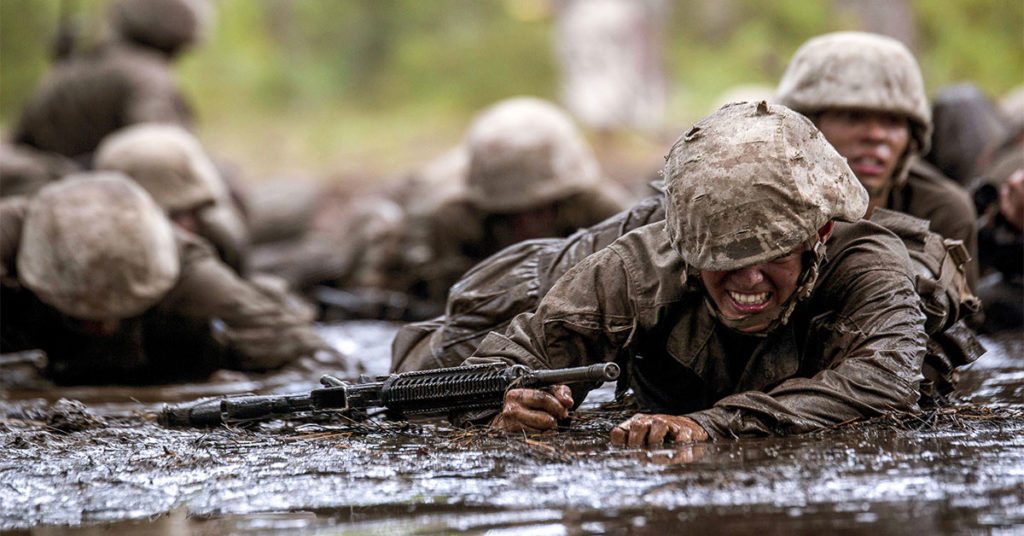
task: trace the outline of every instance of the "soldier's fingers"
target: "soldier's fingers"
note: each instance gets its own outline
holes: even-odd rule
[[[557,385],[551,387],[549,390],[556,399],[567,409],[571,408],[573,404],[572,391],[567,385]]]
[[[621,446],[625,445],[628,437],[628,430],[622,426],[625,423],[614,426],[611,431],[610,435],[612,444],[616,446]]]
[[[670,431],[670,426],[668,422],[660,419],[654,419],[650,426],[650,429],[647,440],[647,446],[652,447],[661,446],[664,442],[666,437]]]
[[[627,443],[630,448],[639,448],[645,445],[650,429],[650,422],[646,420],[641,420],[637,419],[632,422],[629,427],[629,437]]]
[[[531,426],[518,420],[515,415],[510,415],[503,413],[492,423],[492,427],[506,432],[517,433],[540,433],[544,431]]]
[[[671,442],[679,442],[684,441],[681,439],[683,432],[683,427],[677,423],[671,422],[673,423],[668,423],[668,432],[666,436],[666,439]]]
[[[694,442],[694,431],[688,427],[684,426],[680,426],[678,431],[675,435],[675,442],[681,444],[690,443]]]
[[[518,423],[527,428],[538,431],[543,431],[553,429],[557,426],[557,416],[541,410],[533,410],[517,404],[510,404],[505,407],[503,414],[507,420]]]
[[[521,389],[522,393],[516,396],[516,401],[524,407],[533,410],[543,411],[557,418],[564,418],[568,416],[568,410],[555,396],[545,391],[533,389]]]

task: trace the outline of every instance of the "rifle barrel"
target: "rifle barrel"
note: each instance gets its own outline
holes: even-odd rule
[[[602,363],[583,367],[549,370],[537,370],[532,373],[529,383],[537,386],[592,381],[606,382],[615,380],[619,377],[620,369],[616,363]]]

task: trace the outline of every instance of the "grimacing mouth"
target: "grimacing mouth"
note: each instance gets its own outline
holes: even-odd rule
[[[737,304],[745,306],[754,306],[763,305],[769,302],[773,294],[771,291],[767,291],[756,293],[742,293],[730,290],[727,290],[727,295]]]

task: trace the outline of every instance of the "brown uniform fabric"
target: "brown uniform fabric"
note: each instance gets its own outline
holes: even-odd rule
[[[112,43],[93,52],[58,64],[29,100],[13,133],[14,142],[57,153],[86,164],[102,138],[121,127],[142,122],[172,122],[187,125],[191,122],[191,113],[173,78],[165,56],[155,50],[124,43]]]
[[[451,288],[445,315],[432,320],[405,325],[397,334],[392,347],[392,371],[422,370],[457,365],[469,357],[490,330],[503,331],[514,317],[520,313],[535,310],[541,299],[564,273],[591,254],[602,249],[626,233],[643,226],[664,219],[664,198],[661,194],[645,199],[631,208],[586,229],[582,229],[565,239],[540,239],[527,241],[511,246],[475,266]]]
[[[442,302],[446,299],[450,288],[471,268],[488,257],[515,243],[531,239],[568,236],[580,229],[600,222],[628,208],[628,204],[600,188],[579,193],[557,202],[552,206],[555,216],[550,227],[527,233],[513,229],[505,216],[500,214],[486,214],[460,199],[447,204],[429,216],[424,225],[429,231],[425,238],[432,254],[425,263],[411,271],[416,280],[410,283],[414,293],[425,299]],[[419,224],[414,220],[409,227],[415,228]]]
[[[484,261],[469,271],[452,289],[444,315],[430,320],[406,325],[397,334],[392,346],[392,371],[423,370],[458,365],[474,351],[489,331],[504,331],[514,317],[522,312],[532,312],[557,279],[587,256],[605,247],[631,230],[664,219],[664,197],[656,194],[631,209],[590,228],[579,231],[567,239],[529,241],[508,248]],[[870,220],[897,234],[909,252],[916,271],[915,287],[922,300],[928,319],[926,330],[932,337],[925,363],[940,373],[928,375],[929,383],[921,389],[929,398],[940,400],[953,386],[955,368],[971,363],[984,352],[971,331],[956,322],[973,312],[974,303],[963,292],[964,276],[957,266],[957,260],[939,235],[928,231],[928,221],[884,209],[877,209]]]
[[[343,289],[374,289],[402,293],[434,310],[443,309],[450,288],[468,270],[489,256],[508,246],[528,239],[548,237],[564,237],[619,213],[628,207],[628,201],[620,196],[618,190],[601,187],[576,194],[549,205],[554,217],[550,226],[528,230],[526,235],[512,227],[505,216],[485,213],[468,202],[464,197],[455,195],[426,210],[403,207],[395,209],[402,214],[393,220],[374,222],[380,215],[354,219],[340,230],[310,236],[282,254],[262,255],[256,264],[257,269],[282,277],[296,289],[307,290],[321,284]]]
[[[4,143],[0,142],[0,197],[19,196],[30,196],[47,184],[79,170],[79,166],[73,161],[58,154],[36,150],[28,146]]]
[[[563,367],[618,360],[626,372],[622,385],[630,386],[647,411],[688,415],[702,425],[715,438],[808,432],[853,418],[915,409],[927,336],[907,254],[899,239],[876,224],[863,221],[851,224],[838,223],[828,246],[828,257],[811,296],[799,304],[788,324],[761,338],[743,335],[725,329],[711,317],[701,289],[684,281],[685,265],[672,249],[662,223],[651,224],[629,234],[586,259],[561,278],[543,300],[537,312],[519,315],[504,334],[490,333],[468,363],[502,360],[540,368]],[[575,388],[574,399],[581,402],[587,389]]]
[[[233,271],[216,258],[209,245],[197,237],[184,232],[176,233],[182,270],[175,285],[158,304],[138,317],[123,320],[120,330],[113,337],[97,337],[81,331],[71,319],[41,301],[18,282],[16,268],[21,226],[27,204],[23,199],[11,198],[0,204],[0,243],[2,287],[2,352],[39,348],[47,353],[50,364],[49,372],[57,381],[69,383],[150,383],[197,376],[222,367],[250,370],[263,370],[279,367],[297,358],[330,348],[312,328],[310,312],[289,301],[286,294],[269,286],[240,279]]]
[[[902,187],[896,188],[890,193],[885,208],[901,212],[930,221],[930,230],[946,238],[963,241],[971,258],[966,267],[968,285],[972,290],[976,288],[978,275],[978,260],[976,214],[972,200],[964,189],[951,180],[945,177],[932,166],[918,158],[913,158],[907,180]]]

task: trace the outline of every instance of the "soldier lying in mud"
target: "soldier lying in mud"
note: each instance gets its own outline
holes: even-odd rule
[[[782,106],[746,103],[728,106],[706,118],[675,143],[665,164],[667,221],[642,227],[582,261],[554,284],[535,312],[519,315],[504,334],[488,334],[467,364],[503,361],[538,368],[558,368],[617,360],[640,405],[648,410],[616,426],[611,435],[614,443],[635,446],[757,435],[802,433],[860,417],[916,409],[927,340],[926,321],[906,246],[895,235],[875,223],[860,220],[868,207],[868,194],[842,158],[807,119]],[[466,413],[458,420],[483,422],[508,432],[552,430],[585,395],[587,388],[560,386],[548,391],[523,389],[509,390],[501,413]]]
[[[106,171],[70,175],[41,189],[33,198],[10,197],[0,202],[0,284],[3,323],[0,327],[0,351],[7,353],[40,348],[47,355],[47,376],[60,384],[111,383],[148,383],[205,377],[218,368],[265,371],[320,352],[336,353],[312,328],[312,312],[290,300],[287,294],[269,285],[242,279],[216,257],[211,246],[201,238],[174,226],[145,190],[121,173]]]

